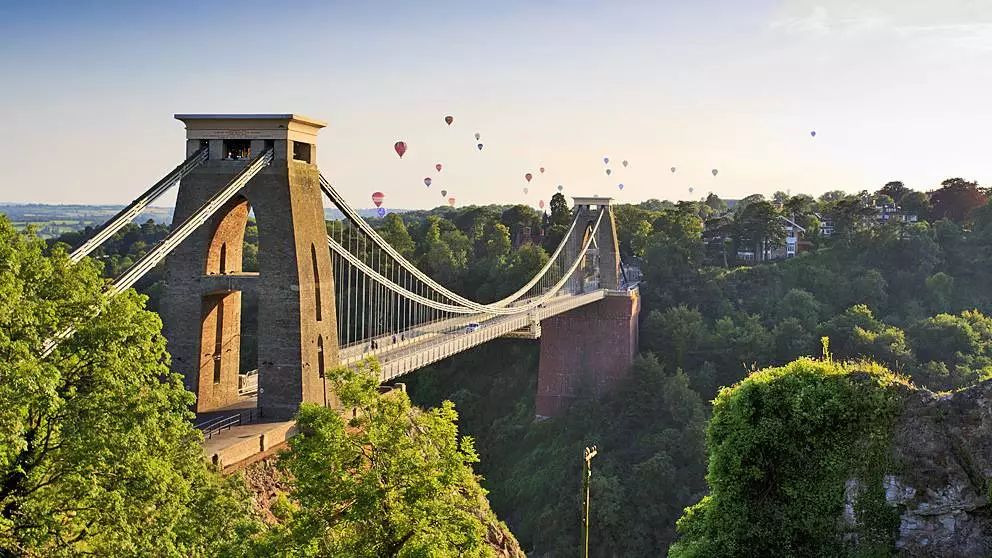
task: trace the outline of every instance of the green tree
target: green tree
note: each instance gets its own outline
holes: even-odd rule
[[[898,512],[886,506],[883,480],[892,425],[901,405],[900,394],[909,390],[899,379],[877,365],[846,365],[802,358],[786,366],[759,371],[736,386],[722,390],[714,402],[713,414],[707,428],[709,495],[685,511],[677,526],[682,538],[668,550],[670,558],[705,558],[717,556],[795,557],[892,556],[899,522]],[[853,477],[863,487],[854,504],[856,519],[849,524],[842,522],[847,484]]]
[[[695,368],[696,364],[693,359],[698,356],[703,345],[707,341],[708,331],[700,311],[681,305],[664,311],[652,310],[645,321],[642,338],[644,347],[653,351],[664,361],[672,364],[674,368],[685,369]]]
[[[977,241],[985,245],[992,245],[992,202],[988,202],[983,205],[972,210],[972,226],[973,238]]]
[[[823,193],[818,199],[821,203],[826,204],[831,204],[836,202],[846,197],[847,197],[847,193],[841,190],[834,190]]]
[[[969,321],[961,317],[945,314],[940,314],[921,321],[913,325],[907,332],[910,344],[921,362],[938,361],[943,362],[951,366],[960,361],[966,355],[978,352],[981,348],[981,341],[978,333],[974,331]]]
[[[938,219],[947,218],[957,222],[963,222],[968,220],[972,210],[986,203],[988,199],[980,190],[976,182],[967,181],[961,178],[953,178],[942,181],[940,188],[930,194],[930,201],[932,205],[931,218]]]
[[[950,301],[954,285],[954,278],[943,272],[938,272],[926,278],[925,284],[934,302],[934,305],[937,309],[945,311],[949,309]]]
[[[707,196],[704,203],[709,207],[715,212],[719,214],[726,212],[728,207],[725,201],[715,194],[711,192]]]
[[[784,223],[780,218],[773,204],[762,200],[746,204],[736,215],[732,227],[734,240],[738,250],[746,250],[754,252],[759,260],[763,259],[762,255],[765,248],[771,249],[781,244],[785,237],[785,230]]]
[[[534,230],[541,226],[541,221],[542,213],[527,205],[516,205],[504,210],[499,219],[510,231],[512,235],[519,234],[524,227],[528,227]]]
[[[798,194],[787,198],[782,205],[782,214],[794,220],[804,227],[803,218],[813,213],[815,204],[815,200],[810,196],[803,194]]]
[[[539,270],[546,264],[549,258],[548,254],[541,248],[532,244],[526,244],[511,254],[508,260],[508,268],[501,271],[499,276],[506,294],[510,294],[523,286],[536,275]]]
[[[864,303],[852,307],[823,323],[818,330],[818,337],[829,337],[831,351],[840,358],[866,358],[878,361],[894,368],[901,367],[914,360],[913,354],[906,340],[904,332],[898,328],[877,320],[870,309]]]
[[[414,254],[415,248],[415,244],[401,216],[395,213],[387,214],[378,230],[379,234],[394,248],[404,257],[409,258]]]
[[[484,238],[485,242],[485,257],[490,260],[496,262],[502,262],[509,254],[512,247],[512,243],[509,229],[501,223],[495,223],[492,228],[486,231]]]
[[[571,213],[564,195],[560,193],[556,193],[552,197],[549,204],[551,215],[551,221],[553,225],[561,225],[567,227],[571,222]]]
[[[899,201],[903,212],[908,215],[914,215],[921,219],[929,219],[931,211],[931,204],[929,196],[925,193],[916,191],[911,191],[902,197]]]
[[[460,237],[447,230],[442,238],[442,223],[448,221],[436,216],[430,216],[424,224],[423,240],[417,246],[422,267],[424,271],[443,284],[448,285],[453,285],[460,279],[462,274],[466,269],[470,247],[467,237],[459,232]],[[453,249],[448,240],[459,241],[460,246]]]
[[[833,237],[841,239],[850,244],[857,233],[869,227],[875,218],[875,210],[864,197],[852,195],[835,201],[826,213],[828,219],[834,224],[834,232]]]
[[[102,296],[103,282],[92,259],[72,265],[62,247],[56,247],[50,256],[43,255],[44,241],[16,233],[7,218],[0,216],[0,501],[0,554],[37,556],[104,555],[213,555],[237,537],[239,527],[250,528],[247,496],[236,493],[206,468],[197,432],[190,426],[192,395],[183,388],[181,377],[170,372],[159,317],[143,308],[144,298],[131,290],[111,299]],[[47,358],[40,357],[44,341],[68,326],[78,327],[77,333],[63,343]]]
[[[896,203],[900,203],[904,196],[913,191],[907,187],[900,181],[891,181],[887,183],[875,193],[878,195],[884,195],[889,197]]]
[[[630,241],[631,249],[632,253],[637,256],[643,256],[648,240],[653,233],[653,228],[650,222],[646,220],[642,220],[637,224]]]
[[[778,320],[783,320],[789,318],[796,318],[805,330],[811,331],[818,325],[822,307],[813,294],[801,289],[789,289],[784,297],[778,302],[776,315]]]
[[[415,410],[404,392],[378,393],[379,368],[375,360],[366,361],[358,370],[342,367],[332,373],[335,390],[344,408],[356,409],[349,420],[335,410],[306,404],[297,415],[299,434],[290,440],[290,449],[279,461],[294,477],[291,498],[299,505],[290,511],[285,525],[273,529],[260,539],[255,550],[258,555],[388,557],[457,556],[495,556],[486,543],[487,525],[485,491],[479,486],[471,465],[478,460],[471,437],[458,437],[456,411],[449,401],[430,411]]]
[[[803,356],[812,356],[815,352],[816,346],[813,334],[805,327],[800,319],[793,317],[789,317],[776,323],[772,331],[776,352],[774,360],[778,362],[787,362]]]

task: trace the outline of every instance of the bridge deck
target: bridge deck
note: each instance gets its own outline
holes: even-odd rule
[[[588,293],[562,296],[550,299],[540,307],[524,314],[501,316],[465,316],[443,321],[433,325],[430,331],[396,344],[391,344],[373,351],[363,352],[361,347],[344,349],[340,356],[340,364],[349,365],[357,363],[367,356],[374,356],[379,359],[381,367],[380,381],[385,382],[491,340],[511,333],[547,318],[602,299],[608,294],[604,288]],[[474,331],[469,331],[463,327],[469,323],[479,323],[480,327]]]

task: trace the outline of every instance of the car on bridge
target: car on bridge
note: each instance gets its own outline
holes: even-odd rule
[[[465,330],[468,334],[469,333],[479,330],[478,329],[482,326],[478,323],[473,322],[466,325]]]

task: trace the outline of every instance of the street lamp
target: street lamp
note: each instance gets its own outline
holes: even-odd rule
[[[584,519],[583,524],[584,530],[583,557],[588,558],[589,554],[589,528],[590,496],[591,464],[591,459],[597,455],[598,451],[596,445],[591,448],[587,447],[584,450],[584,473],[583,478],[585,503],[584,508]]]

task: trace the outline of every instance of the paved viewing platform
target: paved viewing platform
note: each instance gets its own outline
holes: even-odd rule
[[[253,462],[273,455],[284,447],[288,439],[296,434],[295,420],[288,421],[258,422],[235,426],[212,434],[209,439],[205,439],[202,444],[205,457],[223,473],[231,473]]]

